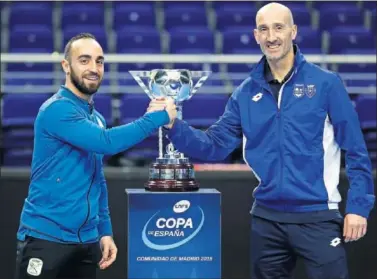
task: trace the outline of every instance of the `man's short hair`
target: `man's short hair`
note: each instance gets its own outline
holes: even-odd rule
[[[96,40],[95,36],[93,34],[89,33],[81,33],[71,38],[67,43],[65,47],[64,54],[64,58],[68,60],[70,57],[71,47],[72,43],[78,40],[83,39],[91,39]]]

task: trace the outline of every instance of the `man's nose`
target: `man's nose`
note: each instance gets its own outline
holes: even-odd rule
[[[91,61],[91,63],[89,65],[89,70],[94,73],[98,74],[97,64],[96,61]]]
[[[268,40],[269,42],[273,42],[276,41],[277,37],[276,39],[276,35],[274,31],[272,30],[268,32]]]

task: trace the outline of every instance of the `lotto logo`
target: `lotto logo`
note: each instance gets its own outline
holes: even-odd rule
[[[39,276],[41,274],[43,265],[43,261],[41,259],[35,258],[30,258],[27,269],[27,273],[33,276]]]
[[[334,238],[331,242],[330,245],[334,247],[338,246],[341,242],[341,239],[337,237],[338,238]]]
[[[257,102],[262,98],[263,94],[261,93],[259,93],[255,95],[252,99],[254,102]]]

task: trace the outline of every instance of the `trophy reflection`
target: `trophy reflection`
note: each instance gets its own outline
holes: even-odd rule
[[[142,88],[148,96],[152,99],[159,97],[169,97],[173,98],[177,107],[177,118],[182,120],[182,103],[192,97],[203,84],[210,74],[210,71],[191,71],[184,69],[155,69],[150,71],[130,71],[130,73]],[[169,192],[182,191],[195,191],[199,189],[199,185],[195,178],[194,167],[184,155],[176,150],[171,142],[166,147],[166,153],[163,155],[163,141],[162,128],[159,128],[158,142],[159,148],[159,156],[154,163],[150,166],[149,173],[149,179],[145,184],[145,189],[151,191],[165,191]],[[198,80],[194,86],[194,78]]]

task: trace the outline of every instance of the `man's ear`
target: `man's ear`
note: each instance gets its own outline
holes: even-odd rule
[[[70,72],[70,66],[68,60],[64,59],[61,63],[63,70],[66,74],[67,76]]]
[[[297,35],[297,25],[293,25],[292,30],[292,40],[295,40]]]
[[[255,40],[258,45],[260,44],[258,37],[258,30],[256,29],[254,29],[253,32]]]

